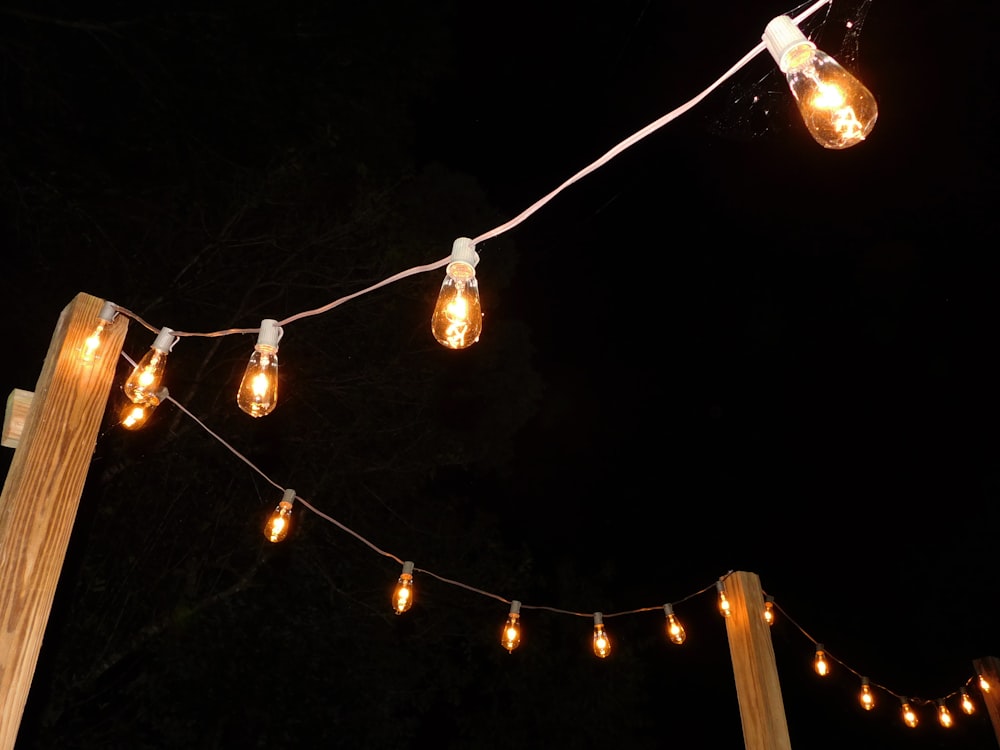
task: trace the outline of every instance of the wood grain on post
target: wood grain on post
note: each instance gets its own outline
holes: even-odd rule
[[[998,744],[1000,744],[1000,660],[994,657],[985,657],[974,660],[973,664],[978,675],[986,679],[990,687],[989,692],[980,688],[980,695],[987,709]]]
[[[725,592],[732,608],[726,623],[746,750],[790,750],[790,741],[769,628],[763,617],[764,599],[758,576],[747,572],[734,572],[724,579]]]
[[[102,355],[90,363],[82,362],[79,351],[96,324],[104,301],[81,292],[60,314],[0,497],[0,749],[14,747],[70,537],[127,329],[127,320],[121,315],[102,332]]]

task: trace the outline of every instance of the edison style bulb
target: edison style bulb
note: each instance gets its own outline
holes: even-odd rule
[[[909,727],[913,728],[917,726],[919,722],[919,719],[916,713],[904,698],[902,701],[902,715],[904,723]]]
[[[143,403],[160,391],[167,358],[177,339],[169,328],[162,328],[150,349],[135,367],[123,386],[125,394],[135,403]]]
[[[101,342],[101,337],[106,326],[112,323],[117,314],[117,309],[113,302],[104,302],[101,310],[98,316],[98,321],[93,332],[85,341],[80,351],[80,357],[82,362],[87,363],[91,363],[99,358],[99,350]]]
[[[731,609],[730,602],[728,601],[722,581],[721,580],[716,582],[716,586],[718,594],[718,605],[720,613],[725,617],[730,617],[731,613]]]
[[[278,505],[267,521],[264,531],[265,538],[272,543],[278,543],[285,539],[289,531],[295,493],[294,489],[287,489]]]
[[[975,706],[970,697],[967,691],[963,689],[960,695],[960,703],[962,710],[965,714],[970,715],[975,712]]]
[[[276,405],[278,394],[278,347],[283,331],[274,319],[264,319],[261,324],[257,342],[241,381],[237,395],[237,404],[241,410],[253,417],[262,417],[272,412]]]
[[[859,695],[859,700],[862,707],[867,711],[873,710],[874,704],[874,696],[871,690],[869,680],[867,677],[862,677],[862,684],[861,691]]]
[[[595,612],[594,618],[593,648],[595,655],[601,658],[605,658],[611,653],[611,641],[604,629],[602,612]]]
[[[521,637],[521,630],[519,610],[520,610],[520,601],[512,601],[509,613],[501,635],[501,643],[506,650],[510,653],[519,645]]]
[[[666,617],[666,629],[667,635],[670,641],[678,645],[683,644],[686,638],[686,633],[684,628],[674,613],[671,604],[665,604],[664,609]]]
[[[777,16],[766,26],[763,38],[765,45],[785,76],[807,128],[814,139],[827,149],[845,149],[865,139],[875,124],[878,112],[875,98],[867,88],[835,60],[808,40],[788,16]]]
[[[978,683],[981,690],[985,693],[989,693],[991,689],[991,686],[988,680],[981,674],[978,677]]]
[[[412,606],[413,596],[413,578],[412,574],[414,567],[414,563],[410,561],[405,561],[403,567],[402,572],[397,582],[392,599],[394,611],[397,615],[405,612]]]
[[[814,669],[819,676],[827,676],[829,673],[829,664],[826,658],[825,652],[823,648],[823,644],[817,644],[814,660]]]
[[[168,389],[164,387],[156,394],[152,394],[144,401],[139,403],[127,402],[120,414],[120,423],[123,428],[134,431],[140,429],[145,425],[155,409],[168,395]]]
[[[945,728],[949,728],[953,726],[953,718],[949,710],[942,699],[938,703],[938,717],[940,725]]]
[[[469,238],[455,239],[451,256],[432,316],[432,332],[438,342],[450,349],[463,349],[478,341],[482,330],[482,311],[475,269],[479,259]]]
[[[773,625],[775,617],[774,610],[773,598],[769,595],[765,597],[763,617],[765,621],[769,626]]]

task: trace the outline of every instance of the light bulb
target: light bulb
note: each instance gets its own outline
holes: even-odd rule
[[[943,700],[938,700],[938,717],[940,725],[945,728],[949,728],[953,726],[953,718],[949,710]]]
[[[117,314],[117,309],[114,303],[105,301],[98,316],[98,321],[93,332],[85,341],[80,351],[80,357],[82,362],[87,363],[92,363],[99,358],[99,350],[101,342],[101,336],[106,326],[113,322]]]
[[[449,349],[463,349],[477,342],[481,334],[483,317],[475,271],[479,258],[470,239],[460,237],[454,241],[452,253],[433,313],[431,325],[435,339]]]
[[[919,722],[919,719],[916,713],[905,699],[901,699],[902,703],[902,715],[904,723],[909,727],[913,728],[917,726]]]
[[[867,711],[873,710],[874,704],[874,695],[871,690],[869,680],[867,677],[862,677],[862,683],[861,690],[859,694],[859,700],[862,707]]]
[[[283,330],[274,319],[264,319],[261,323],[257,341],[241,381],[237,395],[237,404],[241,410],[253,417],[262,417],[272,412],[276,405],[278,393],[278,344],[283,334]]]
[[[594,612],[594,619],[593,648],[596,657],[605,658],[611,653],[611,641],[604,629],[603,620],[603,616],[601,612]]]
[[[763,617],[765,621],[769,626],[773,625],[775,617],[774,610],[773,597],[769,595],[765,597]]]
[[[975,712],[975,705],[972,701],[967,691],[963,689],[960,695],[960,702],[962,710],[965,714],[970,715]]]
[[[981,690],[985,693],[989,693],[991,689],[991,685],[983,675],[979,673],[978,678],[978,683]]]
[[[519,600],[512,600],[509,613],[501,635],[501,643],[506,650],[510,653],[519,645],[521,637],[521,632],[520,617],[519,613],[521,604]]]
[[[674,613],[671,604],[664,604],[664,609],[666,617],[666,632],[669,639],[674,643],[679,645],[684,643],[686,637],[686,633],[684,628]]]
[[[264,529],[265,538],[272,543],[278,543],[285,539],[289,531],[292,511],[296,492],[292,489],[286,489],[281,500],[269,518]]]
[[[156,394],[161,389],[167,356],[177,340],[170,328],[162,328],[150,349],[135,367],[123,386],[125,394],[135,403],[142,403],[148,400],[150,396]]]
[[[766,47],[785,76],[807,128],[812,136],[820,145],[830,149],[844,149],[863,141],[874,126],[878,113],[875,98],[866,87],[829,55],[818,49],[798,28],[790,17],[783,15],[775,18],[766,26],[763,38]]]
[[[725,592],[724,586],[721,580],[716,582],[716,586],[718,594],[718,605],[720,613],[725,617],[730,617],[731,613],[731,608]]]
[[[405,561],[403,567],[402,572],[398,579],[396,587],[393,593],[392,601],[394,610],[397,615],[405,612],[412,606],[413,596],[413,575],[414,563],[410,561]]]
[[[823,648],[823,644],[817,644],[814,659],[814,669],[819,676],[827,676],[829,673],[829,664],[826,658],[825,652]]]
[[[155,409],[169,394],[168,389],[163,386],[158,393],[149,395],[145,401],[139,403],[127,402],[120,414],[120,423],[123,428],[134,431],[140,429],[145,425]]]

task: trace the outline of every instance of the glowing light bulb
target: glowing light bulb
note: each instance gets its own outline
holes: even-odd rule
[[[671,604],[664,604],[664,609],[666,617],[666,632],[669,639],[674,643],[679,645],[684,643],[686,637],[686,633],[684,628],[674,613]]]
[[[296,492],[292,489],[286,489],[282,499],[269,518],[264,529],[265,538],[272,543],[278,543],[285,539],[289,531],[292,511]]]
[[[979,673],[978,678],[978,683],[981,690],[985,693],[989,693],[991,689],[991,685],[983,675]]]
[[[906,726],[913,728],[917,726],[919,722],[919,718],[905,698],[901,699],[902,705],[902,717]]]
[[[519,614],[521,602],[517,600],[512,600],[509,613],[501,635],[501,643],[506,650],[510,653],[519,645],[521,637],[520,615]]]
[[[967,691],[963,689],[960,695],[960,703],[962,710],[966,715],[972,715],[975,711],[975,705],[972,701]]]
[[[167,356],[177,340],[170,328],[162,328],[150,349],[135,367],[123,386],[125,394],[135,403],[142,403],[161,390]]]
[[[253,417],[262,417],[272,412],[276,405],[278,394],[278,344],[283,334],[283,330],[274,319],[264,319],[261,323],[257,341],[241,381],[237,394],[237,404],[241,410]]]
[[[725,617],[730,617],[731,613],[731,607],[726,595],[724,586],[721,580],[716,582],[716,586],[718,594],[718,605],[720,613]]]
[[[475,270],[479,258],[470,239],[460,237],[454,241],[451,256],[432,316],[431,328],[435,339],[449,349],[463,349],[478,341],[482,330],[482,312]]]
[[[99,350],[101,342],[101,336],[105,328],[113,322],[117,314],[117,308],[115,304],[111,302],[105,301],[98,316],[98,321],[93,332],[85,341],[80,351],[80,357],[82,362],[87,363],[92,363],[99,358]]]
[[[392,599],[394,610],[397,615],[406,612],[412,606],[413,596],[413,575],[414,563],[410,561],[405,561],[403,567],[402,572],[397,582]]]
[[[769,626],[773,625],[775,617],[774,610],[774,598],[768,594],[765,599],[763,616],[765,621]]]
[[[945,728],[949,728],[953,726],[953,718],[949,710],[943,700],[938,700],[938,717],[940,725]]]
[[[861,690],[859,694],[859,701],[862,707],[867,711],[872,710],[875,704],[874,695],[871,690],[869,680],[867,677],[862,677],[862,681]]]
[[[603,620],[603,614],[600,612],[594,612],[594,619],[593,648],[596,657],[605,658],[611,653],[611,642],[609,637],[604,629]]]
[[[145,401],[139,403],[127,402],[120,414],[120,423],[123,428],[134,431],[140,429],[145,425],[155,409],[169,394],[168,389],[164,387],[155,394],[149,395]]]
[[[823,644],[818,643],[816,647],[814,662],[814,669],[819,676],[827,676],[829,673],[829,666],[823,646]]]
[[[875,124],[878,112],[875,98],[867,88],[830,56],[817,48],[798,28],[789,16],[775,17],[766,27],[762,38],[766,47],[785,76],[807,128],[814,139],[827,149],[845,149],[865,139]]]

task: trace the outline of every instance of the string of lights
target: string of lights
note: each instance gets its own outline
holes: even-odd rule
[[[688,633],[674,609],[713,590],[721,617],[731,616],[731,605],[726,593],[725,581],[733,572],[726,573],[713,582],[674,601],[607,613],[599,611],[577,611],[544,604],[528,604],[416,566],[414,561],[406,560],[386,550],[317,507],[294,490],[284,488],[163,389],[160,401],[168,401],[283,495],[264,526],[264,537],[273,544],[285,540],[291,527],[294,505],[298,503],[317,516],[346,533],[379,555],[393,560],[402,566],[391,597],[392,609],[398,616],[408,611],[416,600],[415,575],[421,575],[510,606],[500,636],[501,646],[511,653],[521,644],[522,612],[528,610],[542,611],[592,620],[594,629],[592,642],[594,655],[603,659],[611,655],[613,641],[604,620],[656,611],[664,612],[666,638],[675,645],[683,645]],[[832,653],[782,608],[771,594],[766,594],[761,618],[772,627],[778,614],[814,646],[813,669],[823,679],[831,674],[831,661],[859,680],[858,702],[865,711],[872,711],[878,703],[875,691],[881,691],[899,703],[903,722],[911,728],[919,725],[919,715],[915,707],[932,706],[941,725],[946,728],[953,726],[954,717],[947,704],[957,699],[962,714],[973,715],[977,710],[969,692],[975,684],[983,693],[991,692],[991,685],[982,674],[971,675],[961,686],[937,698],[924,698],[899,692],[881,683],[871,681],[869,677]],[[120,355],[134,367],[136,363],[124,352]],[[121,426],[134,429],[123,422]]]
[[[878,115],[872,93],[828,55],[820,50],[799,30],[798,24],[833,0],[819,0],[794,17],[779,15],[766,26],[761,42],[700,94],[628,137],[507,222],[473,238],[456,238],[450,256],[402,271],[375,284],[316,308],[281,319],[264,319],[257,328],[238,328],[201,333],[153,327],[133,311],[107,301],[80,356],[86,362],[97,356],[102,331],[121,313],[157,334],[149,350],[138,363],[123,355],[134,368],[122,387],[129,400],[119,422],[124,429],[139,429],[162,402],[169,401],[245,464],[283,494],[264,527],[265,537],[274,544],[286,539],[297,503],[379,554],[402,565],[390,602],[397,616],[409,611],[417,596],[415,577],[425,576],[500,602],[508,607],[500,639],[501,646],[511,653],[520,645],[524,611],[539,610],[592,620],[594,652],[601,659],[611,655],[613,638],[604,621],[619,617],[662,610],[667,639],[678,646],[686,641],[686,631],[675,608],[714,589],[720,614],[726,618],[732,613],[725,586],[727,575],[675,601],[610,613],[573,611],[552,606],[527,604],[424,569],[385,550],[320,509],[292,489],[283,488],[170,395],[163,383],[167,357],[180,338],[256,333],[258,337],[236,396],[238,407],[255,418],[271,414],[278,402],[278,351],[285,327],[299,320],[326,313],[351,300],[409,276],[446,268],[430,324],[435,339],[449,349],[464,349],[480,339],[483,317],[475,269],[480,259],[475,247],[516,227],[568,187],[587,176],[636,143],[694,107],[766,48],[784,74],[811,136],[826,149],[843,149],[859,143],[868,135]],[[822,679],[831,673],[831,661],[859,679],[859,702],[864,711],[876,708],[876,689],[900,702],[903,721],[911,728],[919,723],[915,706],[933,705],[942,726],[949,727],[955,721],[947,705],[958,697],[960,709],[967,715],[976,710],[969,693],[973,683],[984,693],[992,688],[982,675],[973,675],[957,689],[935,699],[919,698],[887,688],[835,656],[786,613],[769,594],[760,617],[772,626],[778,613],[814,646],[814,669]]]
[[[794,17],[780,15],[767,24],[761,41],[713,83],[690,100],[631,135],[509,221],[472,239],[463,236],[454,240],[450,256],[430,263],[412,267],[318,308],[302,311],[281,320],[266,317],[257,328],[237,328],[201,333],[154,327],[133,311],[110,302],[105,305],[82,356],[93,357],[103,329],[120,312],[157,334],[153,344],[126,381],[124,389],[132,404],[126,424],[133,429],[141,426],[160,402],[167,358],[181,337],[215,337],[256,332],[258,337],[238,389],[236,400],[240,409],[254,417],[264,417],[276,408],[278,400],[279,345],[286,326],[304,318],[324,314],[349,301],[407,277],[445,267],[445,274],[431,318],[431,333],[440,344],[450,349],[463,349],[477,342],[481,336],[483,315],[475,269],[480,259],[475,246],[520,224],[565,189],[608,162],[628,148],[691,109],[766,48],[786,77],[806,126],[817,142],[829,149],[844,149],[863,141],[877,120],[877,106],[870,91],[831,57],[820,50],[801,32],[798,25],[832,0],[818,0]]]

